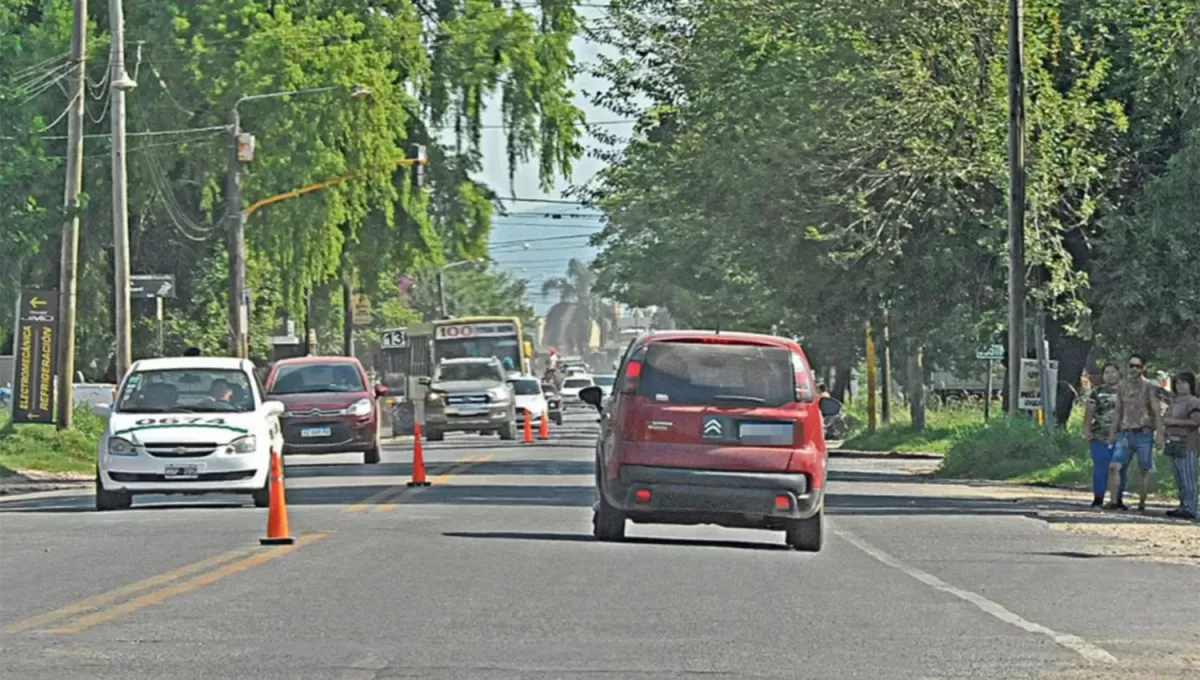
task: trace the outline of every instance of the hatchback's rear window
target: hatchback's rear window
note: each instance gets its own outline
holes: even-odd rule
[[[698,405],[782,406],[795,400],[794,371],[790,352],[784,349],[747,345],[656,342],[649,345],[637,388],[638,394],[654,401]]]

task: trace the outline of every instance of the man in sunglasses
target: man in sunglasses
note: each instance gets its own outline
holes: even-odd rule
[[[1115,500],[1104,506],[1109,509],[1127,509],[1118,495],[1118,487],[1122,468],[1131,463],[1135,455],[1142,473],[1138,508],[1139,512],[1144,512],[1152,472],[1154,468],[1152,453],[1156,441],[1161,448],[1164,432],[1159,401],[1156,386],[1145,378],[1145,360],[1136,354],[1129,358],[1127,378],[1118,385],[1118,398],[1114,416],[1111,440],[1115,442],[1108,482],[1110,497]]]

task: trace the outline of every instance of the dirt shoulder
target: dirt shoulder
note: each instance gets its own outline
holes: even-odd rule
[[[1035,510],[1031,515],[1046,522],[1054,529],[1094,539],[1096,554],[1195,566],[1200,567],[1200,523],[1172,519],[1164,515],[1175,505],[1159,498],[1148,501],[1145,515],[1135,511],[1104,511],[1090,508],[1091,493],[1074,490],[993,482],[964,482],[960,484],[974,495],[1015,501],[1027,504]]]
[[[93,485],[95,477],[94,473],[50,473],[34,471],[23,471],[19,472],[5,471],[5,474],[0,474],[0,496],[33,493],[66,489],[85,488]]]

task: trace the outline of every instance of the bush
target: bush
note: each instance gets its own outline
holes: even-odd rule
[[[72,429],[59,431],[54,426],[40,425],[11,425],[6,413],[0,426],[0,473],[13,471],[34,470],[53,473],[74,472],[91,472],[95,467],[98,443],[105,423],[86,408],[76,408],[74,412],[74,421]]]
[[[961,430],[937,470],[938,476],[978,479],[1035,479],[1048,470],[1065,466],[1081,470],[1091,468],[1087,444],[1078,434],[1057,429],[1049,433],[1032,419],[1022,418],[997,418],[986,423]]]

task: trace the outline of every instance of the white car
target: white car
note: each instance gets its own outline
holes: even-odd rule
[[[560,391],[563,401],[564,408],[579,406],[583,404],[579,397],[579,392],[585,388],[595,384],[591,375],[574,375],[566,378],[563,382]]]
[[[548,415],[548,403],[540,382],[537,378],[520,377],[510,380],[513,390],[519,420],[524,418],[520,411],[528,411],[535,426],[543,415]]]
[[[282,451],[283,439],[278,417],[285,411],[280,401],[266,401],[252,362],[243,359],[219,357],[179,357],[135,361],[123,381],[114,404],[101,404],[93,410],[108,421],[99,444],[96,486],[96,508],[100,511],[129,508],[135,494],[173,494],[240,493],[251,494],[256,507],[268,506],[271,450]]]
[[[607,374],[603,375],[596,375],[592,376],[595,385],[601,389],[605,399],[611,398],[613,388],[616,378],[616,374]]]

